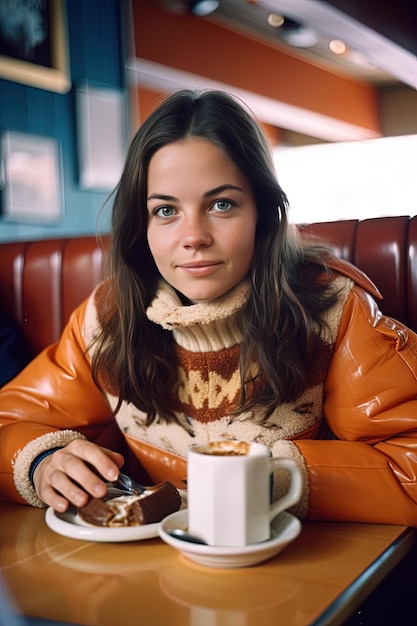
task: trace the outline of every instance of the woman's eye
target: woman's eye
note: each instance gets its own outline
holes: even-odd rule
[[[172,217],[175,213],[175,211],[173,207],[167,206],[162,206],[164,207],[159,207],[155,209],[153,213],[158,217],[167,218]]]
[[[213,207],[220,212],[225,212],[229,210],[233,207],[233,203],[231,201],[227,200],[216,200],[218,201],[214,202]]]

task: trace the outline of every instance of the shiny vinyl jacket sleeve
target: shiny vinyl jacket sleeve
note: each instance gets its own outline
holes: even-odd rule
[[[325,386],[324,413],[331,436],[326,440],[301,440],[295,442],[306,460],[310,483],[309,519],[402,524],[417,526],[417,335],[396,321],[382,315],[372,297],[360,287],[355,286],[346,304]]]
[[[16,490],[13,479],[13,463],[18,453],[31,441],[45,434],[64,430],[75,431],[94,441],[113,419],[110,408],[104,397],[93,381],[82,330],[87,302],[84,302],[72,315],[58,343],[51,345],[42,352],[16,377],[0,390],[0,499],[23,502]]]

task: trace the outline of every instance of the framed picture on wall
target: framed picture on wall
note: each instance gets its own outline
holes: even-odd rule
[[[58,141],[54,138],[22,133],[5,131],[1,139],[1,174],[0,178],[1,198],[1,218],[6,221],[36,224],[50,224],[59,222],[64,217],[63,204],[63,194],[60,151]]]
[[[80,187],[85,190],[110,191],[117,185],[122,171],[127,141],[127,116],[125,92],[121,89],[100,86],[86,83],[77,86],[76,93],[77,137]]]
[[[0,0],[0,78],[60,93],[67,93],[71,87],[67,47],[67,38],[65,12],[65,0],[18,0]]]

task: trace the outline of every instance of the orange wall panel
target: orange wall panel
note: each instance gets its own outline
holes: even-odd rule
[[[137,58],[141,58],[250,91],[273,99],[379,132],[377,97],[374,88],[364,83],[340,76],[300,59],[270,45],[251,39],[211,21],[188,14],[172,14],[162,10],[154,0],[133,0],[134,29]]]
[[[139,115],[138,124],[142,123],[162,100],[164,95],[162,93],[143,87],[139,87],[137,90],[138,107]]]

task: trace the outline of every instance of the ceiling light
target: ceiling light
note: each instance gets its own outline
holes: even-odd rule
[[[279,14],[272,13],[268,15],[267,21],[269,25],[275,28],[281,27],[284,23],[285,19],[283,16]]]
[[[191,10],[194,15],[201,16],[206,16],[214,12],[219,6],[219,0],[195,0],[192,4]]]
[[[345,43],[343,41],[336,39],[334,39],[329,42],[329,49],[335,54],[340,55],[345,53],[347,48]]]

